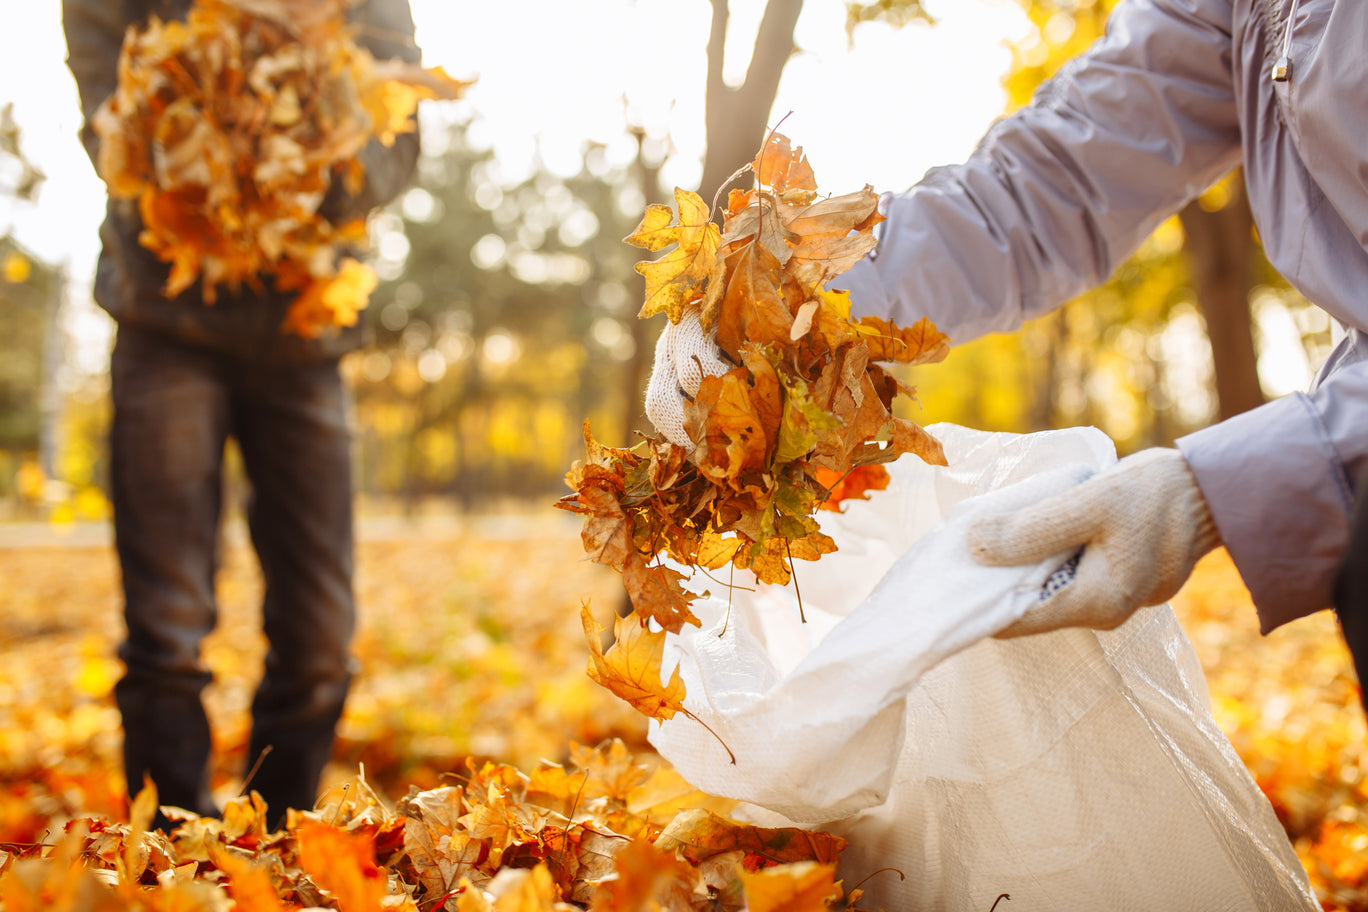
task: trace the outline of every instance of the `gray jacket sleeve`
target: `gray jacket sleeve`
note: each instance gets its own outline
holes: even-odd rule
[[[1240,161],[1241,133],[1232,65],[1232,9],[1228,0],[1128,0],[1117,7],[1104,38],[1042,87],[1031,105],[994,125],[966,164],[934,170],[912,190],[885,198],[886,221],[877,252],[831,284],[851,290],[854,312],[879,314],[906,325],[927,314],[958,343],[993,331],[1008,331],[1106,279],[1158,224]],[[1288,396],[1177,441],[1210,506],[1219,531],[1253,597],[1264,631],[1330,605],[1332,584],[1347,538],[1353,483],[1368,461],[1368,342],[1356,333],[1311,393]]]
[[[1292,393],[1178,440],[1177,445],[1190,465],[1207,500],[1223,540],[1253,598],[1264,633],[1292,620],[1332,605],[1334,580],[1347,545],[1354,500],[1354,479],[1363,480],[1368,459],[1368,337],[1353,329],[1322,369],[1318,381],[1308,393]]]
[[[1231,9],[1228,0],[1126,0],[1109,19],[1107,35],[1042,86],[1029,106],[995,123],[965,164],[933,170],[912,190],[886,198],[878,252],[831,283],[850,290],[855,313],[882,315],[907,326],[926,315],[958,343],[990,332],[1015,330],[1024,319],[1046,312],[1105,279],[1166,218],[1238,163],[1241,143],[1231,74]]]

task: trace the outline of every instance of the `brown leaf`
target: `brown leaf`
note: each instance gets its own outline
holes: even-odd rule
[[[739,849],[767,864],[780,864],[804,860],[828,864],[834,863],[846,845],[846,840],[834,835],[795,828],[764,828],[734,821],[701,808],[682,811],[666,828],[655,841],[656,848],[666,853],[676,853],[694,865],[712,856]]]
[[[579,491],[579,502],[588,515],[581,531],[581,536],[587,556],[596,562],[613,567],[623,567],[632,552],[632,547],[630,522],[616,496],[610,491],[598,486],[587,486]]]
[[[648,566],[644,558],[636,551],[627,557],[624,568],[624,581],[636,613],[643,618],[654,619],[663,629],[677,634],[686,622],[698,627],[701,623],[688,606],[694,595],[682,588],[679,582],[685,578],[682,573],[663,565]]]
[[[726,292],[721,301],[716,330],[717,345],[736,363],[740,361],[741,348],[747,341],[762,344],[769,341],[787,339],[791,331],[793,316],[781,291],[782,278],[780,261],[762,245],[751,243],[728,255],[726,260],[728,280]]]
[[[910,327],[901,328],[877,317],[867,316],[858,321],[861,326],[873,331],[864,335],[863,339],[868,346],[871,360],[891,361],[910,364],[936,363],[942,360],[949,354],[950,338],[939,331],[926,316]]]

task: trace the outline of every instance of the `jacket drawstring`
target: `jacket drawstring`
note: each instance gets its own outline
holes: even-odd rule
[[[1285,82],[1289,80],[1291,71],[1290,47],[1293,25],[1299,0],[1292,0],[1284,28],[1281,52],[1271,71],[1271,79],[1276,82]]]

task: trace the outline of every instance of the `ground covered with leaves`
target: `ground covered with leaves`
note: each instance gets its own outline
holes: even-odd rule
[[[205,651],[217,679],[207,697],[216,740],[215,784],[227,809],[222,819],[191,821],[171,839],[145,832],[149,795],[130,809],[118,771],[119,727],[111,692],[120,670],[112,651],[121,631],[115,557],[109,545],[62,541],[0,550],[0,903],[5,909],[280,908],[516,910],[656,908],[783,909],[859,908],[857,884],[837,882],[832,865],[840,841],[802,831],[761,829],[730,821],[727,803],[693,791],[650,752],[642,718],[588,679],[579,608],[586,598],[605,622],[622,599],[620,577],[584,561],[573,518],[549,512],[475,521],[437,520],[415,527],[369,523],[358,553],[358,591],[363,619],[356,650],[360,667],[320,808],[271,833],[251,796],[239,798],[249,723],[247,710],[265,646],[256,627],[260,582],[249,547],[230,535],[219,585],[223,621]],[[1245,592],[1222,551],[1206,559],[1174,605],[1208,672],[1214,712],[1281,818],[1327,910],[1368,910],[1368,732],[1348,656],[1327,613],[1260,637]]]

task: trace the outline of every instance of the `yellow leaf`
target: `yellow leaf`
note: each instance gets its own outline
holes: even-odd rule
[[[646,278],[645,302],[638,315],[643,319],[664,311],[672,323],[678,322],[687,304],[700,298],[716,266],[716,255],[721,236],[719,228],[711,221],[707,204],[695,193],[676,189],[675,196],[679,222],[668,206],[657,204],[648,207],[640,224],[625,240],[630,244],[654,252],[676,244],[676,248],[657,260],[638,262],[634,268]]]
[[[685,689],[676,667],[669,681],[662,684],[662,659],[666,633],[652,631],[635,616],[617,617],[614,628],[616,641],[605,655],[600,644],[603,627],[593,616],[586,601],[581,610],[585,637],[591,651],[588,673],[593,680],[607,688],[640,712],[650,718],[665,720],[684,710],[683,701]]]
[[[835,879],[836,865],[805,861],[761,870],[753,873],[743,871],[740,876],[744,885],[748,912],[826,912],[833,901],[841,897],[841,890]]]

